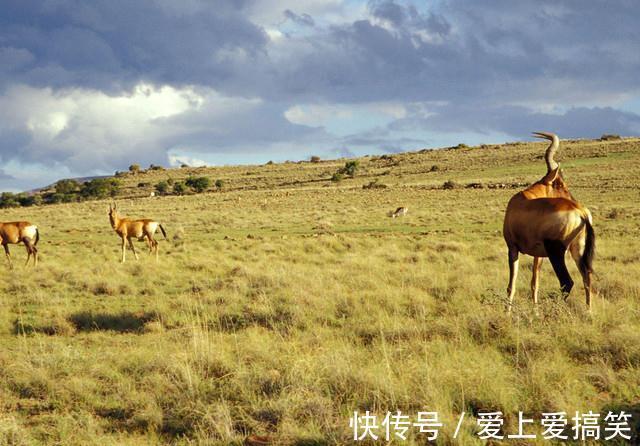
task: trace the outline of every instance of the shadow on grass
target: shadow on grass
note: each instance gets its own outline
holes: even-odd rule
[[[97,312],[97,313],[85,311],[73,314],[68,317],[68,321],[75,327],[77,331],[113,331],[123,333],[142,332],[146,323],[159,319],[160,315],[156,312],[129,312],[125,311],[115,314]]]

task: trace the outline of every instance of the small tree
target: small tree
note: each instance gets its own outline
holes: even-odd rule
[[[155,185],[155,189],[160,195],[164,195],[168,192],[169,188],[169,185],[167,181],[161,181]]]
[[[310,157],[310,162],[313,163],[319,163],[321,160],[322,159],[318,156],[314,156],[316,155]]]
[[[59,181],[55,185],[55,189],[56,193],[61,194],[69,194],[78,192],[80,188],[80,184],[76,181],[72,179],[64,179]]]
[[[0,208],[4,208],[15,207],[20,206],[20,204],[17,197],[14,193],[10,192],[3,192],[0,196]]]
[[[173,185],[173,193],[177,195],[184,195],[184,194],[187,190],[187,189],[186,185],[182,182],[177,181]]]
[[[222,189],[224,185],[224,181],[220,179],[217,179],[214,184],[217,189],[220,190]]]
[[[116,196],[119,190],[120,185],[118,180],[114,178],[97,178],[83,184],[80,193],[85,198],[89,198],[98,199]]]
[[[343,173],[351,177],[354,177],[359,166],[359,162],[356,160],[346,161],[344,168],[342,169],[342,173]]]
[[[138,164],[133,164],[129,166],[129,171],[134,174],[136,174],[140,172],[140,165]]]
[[[186,180],[185,184],[196,192],[199,193],[203,192],[211,186],[211,180],[207,177],[190,177]]]

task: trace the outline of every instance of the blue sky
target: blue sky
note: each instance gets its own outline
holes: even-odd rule
[[[597,137],[604,133],[640,135],[640,10],[634,1],[549,1],[516,2],[508,0],[467,1],[349,0],[91,0],[0,0],[0,190],[24,190],[53,182],[59,178],[109,174],[132,163],[165,165],[254,163],[303,159],[315,154],[325,158],[402,151],[451,145],[489,143],[527,139],[532,130],[556,131],[562,137]]]

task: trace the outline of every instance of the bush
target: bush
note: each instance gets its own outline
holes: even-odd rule
[[[79,191],[81,186],[77,181],[70,179],[59,180],[55,185],[55,192],[58,194],[68,194],[75,193]]]
[[[3,192],[0,196],[0,208],[5,208],[21,206],[18,200],[18,198],[14,193],[10,192]]]
[[[457,184],[453,181],[452,180],[448,180],[444,182],[442,188],[446,190],[449,190],[457,188]]]
[[[199,193],[203,192],[209,188],[211,184],[211,180],[207,177],[190,177],[186,180],[185,184],[196,192]]]
[[[156,171],[160,171],[165,170],[164,167],[157,165],[152,164],[149,166],[149,170]]]
[[[137,185],[138,188],[142,188],[146,187],[150,185],[150,183],[146,182],[139,182]]]
[[[321,160],[322,159],[318,156],[314,156],[316,155],[310,157],[310,162],[313,163],[319,163]]]
[[[600,138],[601,141],[605,141],[620,140],[622,139],[620,135],[614,134],[603,134]]]
[[[432,165],[430,169],[430,172],[435,172],[440,170],[439,166],[437,165]]]
[[[97,178],[83,184],[80,193],[83,198],[101,199],[116,196],[119,190],[120,185],[118,180],[115,178]]]
[[[21,193],[16,196],[16,200],[17,199],[20,206],[29,206],[38,205],[42,203],[42,197],[39,195],[29,195],[25,193]]]
[[[377,182],[379,181],[377,180],[373,180],[375,181],[372,181],[367,184],[363,185],[363,189],[383,189],[389,187],[385,184]]]
[[[335,182],[339,182],[343,180],[344,176],[342,173],[338,172],[335,172],[331,178],[331,181]]]
[[[345,174],[351,177],[354,177],[359,166],[359,162],[357,160],[353,160],[351,161],[347,161],[341,173]]]
[[[128,167],[129,172],[130,172],[134,174],[139,173],[140,169],[140,165],[138,164],[133,164]]]
[[[155,185],[155,189],[160,195],[164,195],[168,192],[169,188],[169,185],[167,181],[161,181]]]
[[[173,193],[177,195],[184,195],[184,194],[187,190],[187,186],[182,182],[175,182],[173,185]]]
[[[224,185],[224,181],[220,179],[219,179],[214,182],[215,186],[218,190],[222,189]]]

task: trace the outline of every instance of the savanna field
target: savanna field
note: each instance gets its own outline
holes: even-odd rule
[[[566,264],[577,285],[565,303],[548,260],[542,266],[539,313],[535,316],[529,294],[532,258],[522,255],[514,311],[506,314],[507,254],[501,232],[504,210],[511,195],[545,175],[544,143],[519,143],[360,158],[356,176],[337,182],[329,180],[346,160],[194,169],[186,168],[127,175],[117,204],[123,216],[159,219],[167,230],[168,241],[160,239],[160,262],[147,254],[143,243],[135,244],[142,257],[137,262],[129,250],[126,264],[119,264],[120,240],[108,224],[108,200],[1,210],[1,221],[28,220],[40,227],[39,267],[24,268],[25,247],[11,244],[15,270],[3,262],[0,301],[0,444],[23,445],[212,445],[243,444],[248,436],[261,436],[272,444],[297,445],[353,444],[349,420],[354,411],[396,412],[438,411],[442,423],[437,444],[487,444],[478,439],[475,415],[480,410],[499,410],[505,414],[505,432],[516,432],[518,410],[537,418],[541,412],[624,410],[633,414],[635,430],[640,422],[640,139],[618,141],[562,141],[557,156],[572,194],[592,211],[597,239],[593,314],[586,311],[579,273],[568,255]],[[156,182],[195,174],[224,180],[224,189],[199,195],[148,197]],[[425,438],[413,430],[404,445],[425,444]],[[402,205],[409,208],[407,216],[391,219],[387,214]],[[468,414],[456,439],[452,436],[462,411]],[[539,440],[508,440],[504,444],[549,444]]]

